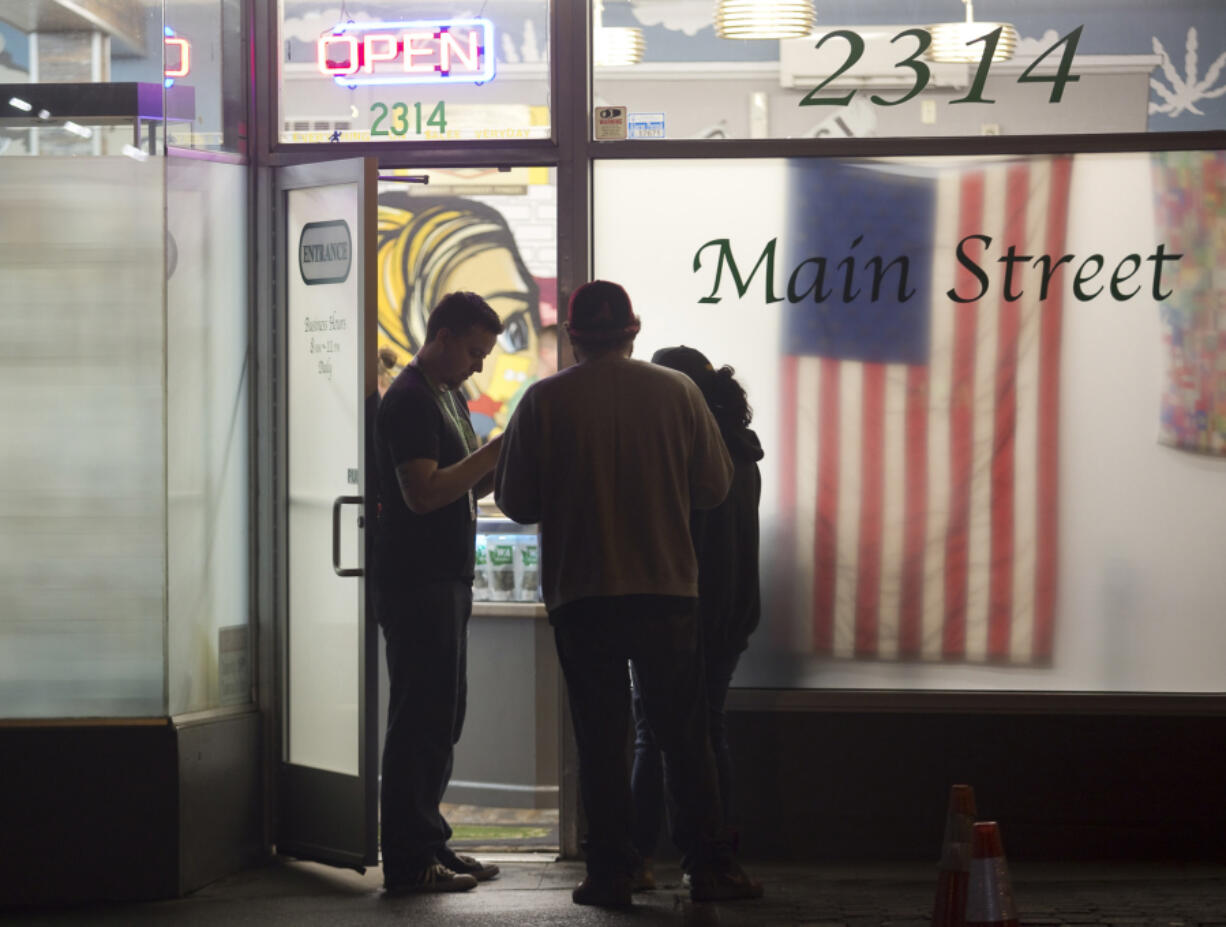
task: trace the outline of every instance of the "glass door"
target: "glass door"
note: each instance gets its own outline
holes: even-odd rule
[[[360,869],[378,862],[377,801],[377,625],[367,618],[365,600],[366,409],[376,394],[374,260],[376,166],[374,159],[353,159],[280,168],[277,175],[277,254],[283,411],[280,452],[283,609],[280,628],[281,742],[277,844],[280,853]]]

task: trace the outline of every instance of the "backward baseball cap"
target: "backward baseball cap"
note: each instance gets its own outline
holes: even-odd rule
[[[613,341],[637,334],[641,326],[641,320],[634,313],[628,294],[619,284],[603,280],[593,280],[578,287],[571,296],[568,309],[567,331],[572,338],[584,341]]]

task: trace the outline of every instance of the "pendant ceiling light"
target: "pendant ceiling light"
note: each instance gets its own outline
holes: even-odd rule
[[[803,37],[810,33],[816,21],[816,14],[811,0],[719,0],[716,7],[715,20],[716,33],[720,38],[737,39],[777,39]]]
[[[641,29],[630,27],[601,27],[594,33],[594,55],[596,64],[602,66],[633,65],[643,60],[645,44]]]
[[[1012,58],[1019,40],[1018,32],[1013,25],[1007,23],[974,21],[972,0],[962,0],[966,7],[966,21],[931,25],[926,28],[932,36],[932,43],[924,57],[937,62],[960,63],[975,63],[983,58],[985,47],[984,41],[977,41],[1000,29],[991,61],[1003,61]]]
[[[596,66],[623,66],[635,64],[642,61],[645,49],[645,42],[642,29],[635,27],[605,27],[602,22],[603,10],[603,0],[593,0],[593,55]]]

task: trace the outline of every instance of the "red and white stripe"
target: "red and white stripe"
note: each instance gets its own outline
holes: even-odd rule
[[[1027,264],[1014,273],[1023,298],[1007,302],[998,258],[1014,243],[1019,255],[1063,255],[1070,159],[1007,161],[937,174],[929,364],[918,366],[790,356],[783,359],[781,496],[793,553],[790,644],[807,651],[843,657],[1033,663],[1051,659],[1056,578],[1058,408],[1063,269],[1056,273],[1045,300],[1040,300],[1040,271]],[[986,251],[973,241],[967,248],[989,275],[992,286],[978,303],[955,303],[945,294],[952,287],[969,296],[980,286],[955,259],[958,242],[972,234],[992,236]]]

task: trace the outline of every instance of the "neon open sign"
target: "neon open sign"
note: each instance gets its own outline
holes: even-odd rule
[[[185,38],[177,36],[174,30],[169,26],[164,26],[165,35],[164,42],[165,49],[164,56],[164,81],[166,89],[172,87],[176,78],[185,77],[190,73],[191,65],[191,46],[189,41]]]
[[[485,82],[493,78],[495,67],[493,24],[485,18],[438,21],[405,21],[351,22],[341,24],[319,38],[317,45],[317,68],[343,86],[394,84]]]

